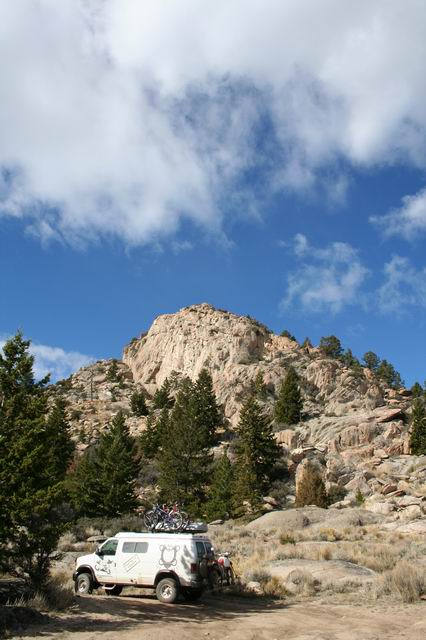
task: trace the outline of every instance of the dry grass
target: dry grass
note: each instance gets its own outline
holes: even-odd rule
[[[421,596],[426,594],[426,572],[424,567],[419,567],[404,561],[397,564],[394,568],[384,573],[377,582],[375,586],[375,596],[380,597],[383,595],[391,595],[396,596],[406,603],[412,603],[419,600]]]
[[[286,583],[288,588],[291,593],[299,595],[310,596],[314,595],[316,591],[317,584],[310,572],[305,570],[295,569],[288,575]]]
[[[52,575],[44,591],[26,595],[22,595],[18,598],[7,603],[16,607],[24,607],[41,612],[45,612],[49,613],[61,611],[68,609],[75,603],[74,588],[72,580],[69,574],[64,572],[58,572]]]
[[[324,522],[292,529],[277,528],[266,530],[248,530],[234,523],[218,527],[212,535],[214,545],[217,551],[230,551],[235,569],[241,580],[241,590],[248,581],[260,582],[262,591],[284,595],[289,591],[297,597],[311,595],[318,591],[331,594],[354,594],[360,597],[397,597],[405,602],[414,601],[425,587],[415,563],[426,556],[426,540],[421,536],[390,531],[377,524],[369,524],[359,512],[349,512],[339,521],[333,516],[333,527]],[[272,563],[292,559],[311,560],[318,561],[343,560],[371,569],[380,575],[367,585],[355,579],[332,581],[318,585],[312,580],[300,578],[299,584],[287,584],[269,575],[267,568]]]

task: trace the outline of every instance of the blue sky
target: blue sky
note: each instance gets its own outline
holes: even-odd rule
[[[322,0],[318,3],[242,0],[207,2],[188,0],[183,5],[172,0],[163,4],[128,0],[64,2],[18,0],[0,7],[0,63],[2,70],[0,93],[0,340],[21,327],[34,344],[39,371],[50,369],[59,378],[93,358],[119,357],[124,344],[147,329],[156,316],[200,301],[258,318],[277,333],[286,327],[300,339],[335,334],[359,356],[371,349],[392,362],[408,384],[426,379],[425,355],[426,285],[426,84],[424,78],[426,10],[423,2],[361,2],[344,7],[336,0]]]

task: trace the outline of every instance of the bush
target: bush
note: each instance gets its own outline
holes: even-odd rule
[[[394,568],[384,574],[379,588],[379,592],[392,595],[397,594],[404,603],[412,603],[420,599],[421,596],[426,594],[426,576],[423,568],[415,566],[407,562],[401,561]]]

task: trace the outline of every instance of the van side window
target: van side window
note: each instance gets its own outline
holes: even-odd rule
[[[102,546],[100,550],[103,556],[104,555],[115,555],[118,543],[118,540],[111,539],[111,540],[106,541]]]
[[[148,543],[146,542],[124,542],[123,545],[123,550],[122,548],[123,553],[146,553],[148,549]]]
[[[214,557],[214,551],[212,545],[208,542],[205,543],[207,557],[210,559],[213,559]]]
[[[204,557],[206,552],[205,551],[204,543],[199,541],[196,542],[197,554],[199,560],[200,560]]]

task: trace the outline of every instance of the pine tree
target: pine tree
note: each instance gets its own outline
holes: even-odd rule
[[[47,389],[48,376],[42,380],[35,381],[33,370],[34,358],[29,354],[30,342],[24,340],[20,332],[15,337],[7,341],[0,356],[0,504],[2,516],[0,527],[0,559],[10,572],[28,580],[37,588],[43,588],[46,583],[53,552],[64,529],[67,517],[64,502],[66,497],[64,479],[65,471],[70,461],[72,446],[69,441],[68,430],[63,407],[60,403],[55,406],[49,416]]]
[[[171,386],[168,378],[166,378],[163,383],[161,387],[155,392],[153,399],[153,408],[156,409],[171,408],[174,402],[170,395]]]
[[[411,419],[411,436],[410,440],[411,452],[414,455],[426,455],[426,407],[424,401],[421,399],[417,398],[413,404]]]
[[[345,351],[344,351],[341,357],[342,361],[347,367],[355,369],[360,369],[361,365],[358,359],[353,355],[352,351],[349,348]]]
[[[411,393],[413,398],[420,398],[424,397],[425,393],[425,392],[422,386],[419,382],[415,382],[411,388]]]
[[[320,342],[319,349],[324,355],[328,357],[338,359],[342,354],[342,348],[340,340],[336,336],[333,335],[329,336],[320,338]]]
[[[299,378],[294,368],[290,367],[282,384],[274,410],[275,419],[278,423],[288,425],[300,423],[303,404],[299,386]]]
[[[384,359],[380,363],[376,371],[377,377],[387,384],[390,388],[398,388],[402,386],[403,382],[399,373],[395,369],[391,363]]]
[[[380,362],[380,360],[378,356],[373,352],[369,351],[364,354],[363,359],[365,363],[366,367],[373,371],[376,371],[379,366]]]
[[[240,418],[237,430],[238,438],[236,446],[237,460],[237,464],[242,468],[248,465],[256,478],[257,487],[261,490],[268,486],[270,475],[274,466],[280,455],[280,448],[274,436],[269,418],[263,413],[261,408],[255,397],[251,396],[242,407]]]
[[[163,434],[165,434],[167,430],[169,415],[168,409],[162,409],[160,415],[157,420],[152,414],[148,415],[145,429],[140,436],[139,441],[142,453],[145,459],[152,460],[157,455],[161,445]]]
[[[192,515],[201,515],[210,473],[212,458],[209,445],[210,435],[209,426],[200,424],[199,394],[195,390],[195,385],[189,380],[185,379],[182,383],[176,398],[175,404],[167,422],[167,426],[161,437],[161,446],[158,456],[160,471],[159,483],[162,497],[165,501],[172,501],[177,500],[185,502]]]
[[[212,484],[209,493],[209,497],[206,508],[207,516],[210,520],[215,520],[221,518],[229,517],[232,513],[232,499],[233,477],[233,468],[226,449],[222,456],[215,462],[214,466]]]
[[[45,460],[46,469],[50,476],[59,482],[64,479],[75,450],[75,443],[70,439],[69,426],[66,414],[66,403],[63,398],[58,398],[55,402],[48,416],[46,423],[46,437],[50,445],[50,453]]]
[[[259,371],[256,375],[255,379],[251,386],[251,394],[254,394],[258,400],[262,401],[266,400],[267,396],[267,388],[264,379],[263,372]]]
[[[132,413],[137,417],[143,417],[148,415],[149,411],[146,404],[145,394],[143,391],[139,391],[135,390],[132,395],[130,401],[130,405]]]
[[[297,486],[295,506],[300,507],[308,505],[317,505],[315,506],[326,508],[328,503],[324,481],[318,467],[314,462],[307,460],[302,479]]]
[[[305,350],[312,348],[313,346],[311,341],[309,337],[306,337],[303,342],[301,346],[303,347],[301,348],[307,349]]]
[[[119,373],[118,363],[117,359],[112,359],[111,363],[108,369],[106,376],[106,380],[109,382],[120,382],[122,379],[120,372]]]
[[[211,375],[206,369],[202,369],[193,388],[193,392],[197,418],[199,429],[206,433],[207,438],[206,443],[209,446],[213,446],[216,441],[216,431],[221,422],[219,409],[217,403],[215,394],[213,390],[213,384]]]
[[[248,504],[250,512],[255,512],[260,508],[261,502],[261,495],[259,483],[253,465],[247,455],[240,455],[235,463],[233,473],[232,496],[232,511],[234,515],[238,517],[246,514]]]
[[[134,439],[130,436],[123,413],[119,412],[113,419],[110,426],[102,434],[98,445],[87,453],[81,460],[75,471],[73,482],[74,490],[74,503],[80,515],[114,517],[134,511],[137,505],[137,501],[135,493],[135,484],[139,471],[139,465],[136,459]]]

